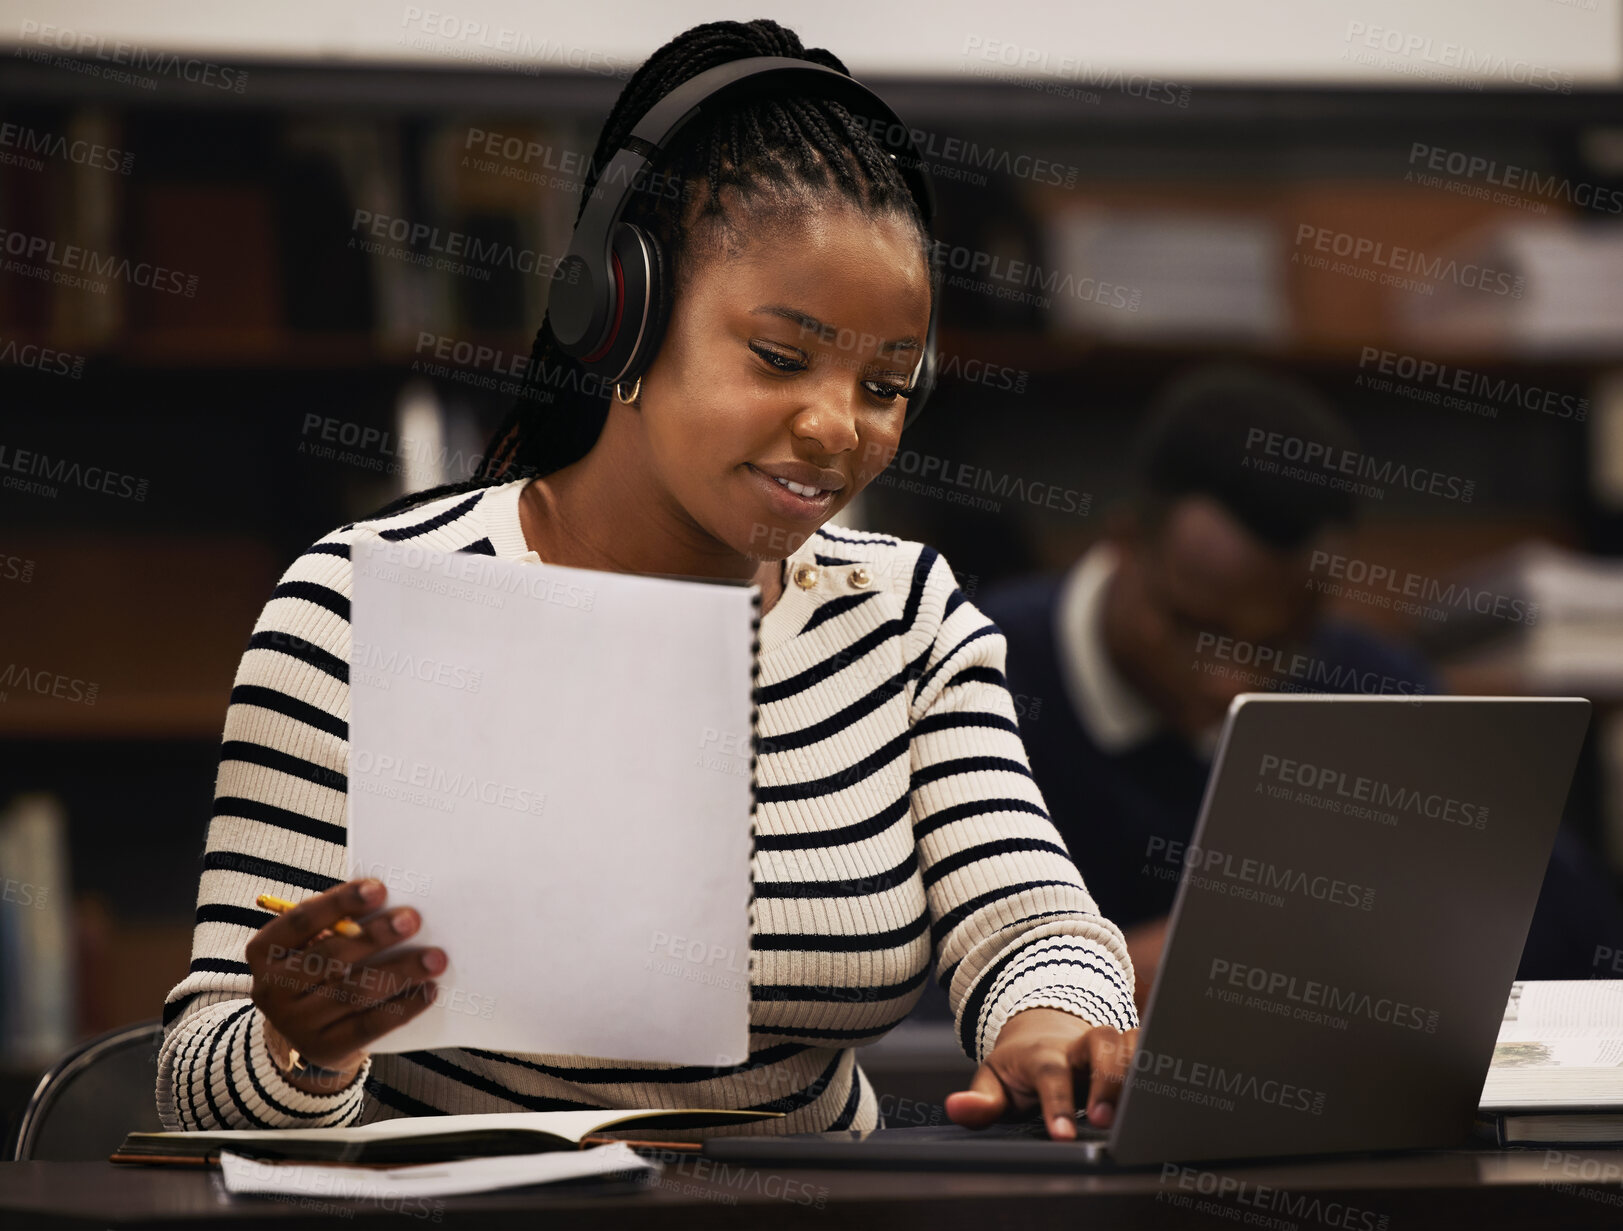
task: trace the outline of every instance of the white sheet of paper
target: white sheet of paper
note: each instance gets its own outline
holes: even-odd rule
[[[580,1150],[474,1158],[437,1163],[372,1168],[322,1163],[269,1162],[222,1151],[220,1161],[225,1187],[232,1193],[299,1197],[311,1200],[373,1200],[434,1198],[549,1183],[589,1176],[625,1173],[627,1179],[648,1179],[662,1170],[659,1163],[641,1158],[628,1146],[619,1142]]]
[[[435,1005],[370,1046],[383,1053],[450,1047],[723,1066],[748,1058],[750,862],[750,726],[754,588],[611,573],[431,550],[367,533],[352,545],[353,572],[348,801],[349,875],[375,875],[389,887],[389,904],[418,907],[424,924],[410,944],[440,946],[449,957]]]

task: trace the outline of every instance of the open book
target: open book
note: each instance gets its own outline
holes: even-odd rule
[[[1522,981],[1513,984],[1480,1103],[1483,1114],[1496,1116],[1501,1143],[1623,1141],[1623,980]]]
[[[781,1117],[782,1113],[715,1109],[623,1109],[409,1117],[384,1120],[361,1126],[305,1129],[130,1133],[111,1162],[215,1164],[222,1151],[253,1158],[312,1160],[372,1164],[440,1162],[462,1158],[535,1153],[579,1148],[601,1133],[656,1132],[725,1127]]]

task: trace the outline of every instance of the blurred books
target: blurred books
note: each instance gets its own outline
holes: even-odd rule
[[[67,815],[56,797],[42,792],[16,795],[0,815],[0,1055],[11,1068],[43,1068],[73,1041],[75,1024],[73,940],[67,847]]]

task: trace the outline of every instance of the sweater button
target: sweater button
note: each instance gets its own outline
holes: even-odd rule
[[[865,589],[872,583],[872,576],[867,568],[857,567],[850,572],[848,578],[850,585],[856,589]]]
[[[793,573],[793,579],[796,585],[805,590],[810,590],[818,584],[819,576],[819,570],[816,565],[802,564],[796,567]]]

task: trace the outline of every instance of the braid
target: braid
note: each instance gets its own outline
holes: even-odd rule
[[[666,296],[683,280],[701,237],[735,225],[721,196],[733,188],[739,201],[779,218],[833,196],[868,213],[899,213],[913,222],[929,269],[929,242],[919,209],[893,158],[842,104],[818,97],[750,97],[684,129],[651,169],[683,188],[679,194],[635,193],[622,216],[656,237],[667,256]],[[428,500],[558,470],[585,456],[595,444],[608,412],[608,387],[559,348],[546,315],[535,337],[520,394],[489,439],[477,477],[401,496],[372,516],[390,516]],[[639,121],[662,97],[703,71],[749,56],[796,57],[849,75],[844,63],[824,48],[804,49],[797,35],[772,20],[760,19],[748,22],[717,21],[693,27],[658,49],[632,74],[605,123],[585,175],[577,223],[601,173]],[[703,201],[693,199],[697,185],[703,185]]]

